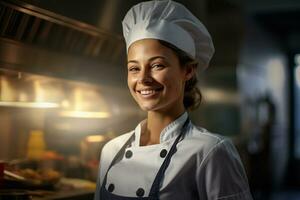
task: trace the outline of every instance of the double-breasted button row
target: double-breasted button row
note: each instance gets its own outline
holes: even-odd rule
[[[143,197],[145,193],[145,190],[142,188],[138,188],[136,192],[136,195],[139,197]],[[132,157],[133,156],[133,152],[131,150],[127,150],[125,153],[125,157],[128,159]],[[162,149],[160,153],[160,157],[163,158],[165,158],[168,152],[166,149]],[[112,184],[109,184],[108,189],[109,192],[113,192],[115,188],[114,184],[110,183]]]
[[[132,157],[133,156],[133,152],[131,150],[127,150],[125,154],[125,157],[128,159]],[[168,153],[166,149],[163,149],[162,151],[161,149],[160,156],[162,158],[166,157],[167,153]]]

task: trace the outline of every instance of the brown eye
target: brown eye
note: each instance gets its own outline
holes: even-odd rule
[[[128,71],[131,72],[135,72],[139,71],[139,67],[135,66],[132,66],[128,68]]]
[[[164,67],[164,65],[160,64],[153,64],[152,67],[153,69],[157,69],[157,70],[165,68]]]

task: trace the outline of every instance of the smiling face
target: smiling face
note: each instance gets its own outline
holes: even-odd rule
[[[167,112],[177,110],[179,112],[184,110],[183,101],[184,89],[185,81],[190,77],[180,65],[179,60],[174,51],[161,44],[158,40],[152,39],[145,39],[134,42],[128,50],[128,62],[127,66],[128,70],[128,86],[132,95],[141,108],[146,111]]]

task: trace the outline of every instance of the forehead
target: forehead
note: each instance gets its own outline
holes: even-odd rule
[[[171,49],[163,45],[158,41],[160,40],[152,39],[142,39],[144,40],[139,40],[135,42],[129,47],[128,52],[128,60],[134,59],[134,60],[150,58],[154,56],[163,56],[168,58],[172,58],[176,57],[176,56],[175,52]]]

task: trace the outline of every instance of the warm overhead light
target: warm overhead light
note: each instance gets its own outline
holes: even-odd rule
[[[69,101],[65,99],[65,100],[62,101],[61,104],[63,108],[68,108],[70,105]]]
[[[91,136],[87,136],[86,139],[87,142],[101,142],[106,140],[106,137],[102,135],[89,135]]]
[[[60,116],[65,117],[82,118],[109,118],[110,116],[111,115],[107,112],[92,112],[76,111],[62,111],[60,114]]]
[[[21,102],[5,101],[0,101],[0,106],[14,107],[29,108],[58,108],[59,106],[60,105],[56,103],[46,102]]]

